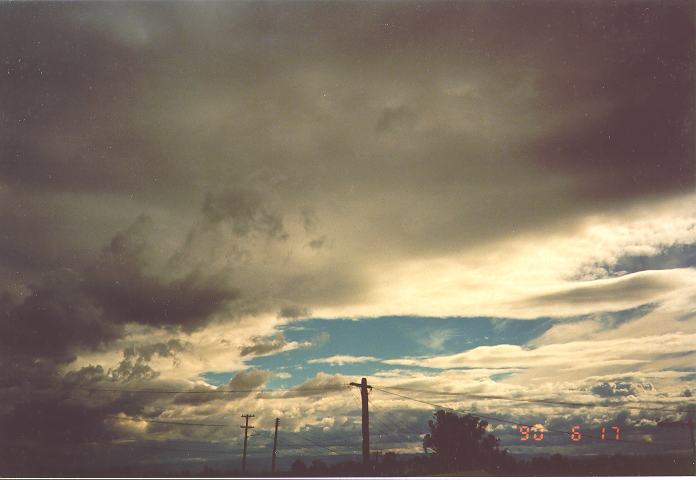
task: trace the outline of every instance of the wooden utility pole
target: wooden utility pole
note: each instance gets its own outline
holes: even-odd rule
[[[373,388],[367,384],[367,379],[363,377],[360,384],[353,382],[350,383],[351,386],[359,387],[361,389],[362,405],[362,450],[363,464],[368,467],[370,460],[369,433],[369,422],[368,399],[368,390]]]
[[[275,425],[274,438],[272,456],[272,473],[275,473],[276,469],[276,462],[277,448],[278,430],[279,422],[279,418],[275,418]]]
[[[246,472],[246,464],[247,448],[248,430],[255,427],[249,425],[249,418],[254,418],[254,415],[245,414],[247,415],[241,415],[242,418],[245,418],[245,425],[239,427],[244,429],[244,442],[243,446],[242,467],[242,473]]]

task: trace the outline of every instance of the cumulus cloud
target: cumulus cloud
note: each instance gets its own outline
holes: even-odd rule
[[[322,364],[322,363],[334,365],[340,365],[356,363],[360,363],[378,361],[380,360],[376,357],[368,356],[336,355],[335,355],[330,357],[310,359],[307,363],[312,364]]]
[[[652,384],[648,383],[635,384],[627,382],[602,382],[591,389],[592,393],[602,397],[625,396],[635,396],[639,390],[652,390],[653,388]]]

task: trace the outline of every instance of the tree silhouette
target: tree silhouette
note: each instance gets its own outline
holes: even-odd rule
[[[433,414],[434,419],[428,422],[430,433],[426,434],[423,441],[424,448],[433,450],[432,457],[436,468],[446,472],[450,472],[465,469],[478,469],[482,468],[498,470],[507,457],[507,451],[499,451],[499,441],[492,435],[486,433],[487,422],[473,415],[460,416],[454,413],[440,410]]]

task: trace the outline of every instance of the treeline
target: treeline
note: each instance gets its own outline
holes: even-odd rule
[[[455,469],[440,462],[436,456],[419,456],[401,459],[398,455],[388,452],[379,463],[374,464],[366,471],[359,462],[342,462],[330,465],[316,459],[306,466],[301,460],[294,462],[288,476],[359,476],[364,475],[387,476],[428,476],[445,474],[456,475],[469,475],[538,476],[542,475],[563,476],[589,476],[694,475],[694,462],[689,456],[659,455],[604,455],[577,457],[569,457],[558,454],[547,457],[536,457],[530,460],[517,460],[509,455],[499,458],[495,464],[484,467],[476,467],[465,469]]]
[[[359,462],[349,461],[330,463],[315,459],[308,463],[301,459],[296,460],[289,471],[282,472],[274,475],[280,477],[349,477],[372,476],[429,476],[436,475],[471,476],[635,476],[694,475],[694,462],[689,456],[658,455],[600,455],[588,457],[569,457],[558,454],[547,457],[536,457],[526,461],[507,456],[504,462],[492,467],[455,470],[439,462],[436,456],[403,456],[388,452],[376,463],[372,463],[367,469]],[[195,473],[190,471],[180,472],[180,476],[200,476],[211,477],[240,476],[240,472],[222,471],[207,467]],[[246,476],[270,476],[266,473],[252,474]]]

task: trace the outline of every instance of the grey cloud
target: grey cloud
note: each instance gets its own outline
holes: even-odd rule
[[[124,350],[124,358],[141,358],[146,361],[150,361],[155,355],[162,357],[174,357],[176,354],[184,351],[186,347],[179,339],[171,339],[165,343],[164,342],[135,346],[130,347]]]
[[[232,225],[234,232],[241,236],[246,236],[255,230],[276,238],[286,238],[288,234],[284,231],[282,219],[279,215],[268,212],[263,207],[263,202],[258,192],[237,189],[224,191],[215,195],[209,193],[205,199],[203,207],[205,218],[212,222],[230,221]]]
[[[145,272],[143,266],[148,260],[143,254],[149,245],[143,231],[149,221],[144,217],[140,217],[129,229],[116,235],[109,246],[103,250],[102,255],[98,262],[87,271],[85,290],[96,299],[120,322],[134,322],[162,326],[180,326],[187,330],[192,330],[205,324],[213,313],[221,310],[227,302],[238,297],[238,293],[221,287],[222,281],[218,278],[205,275],[197,271],[192,271],[181,277],[168,280]]]
[[[388,107],[384,109],[382,114],[379,118],[376,125],[376,130],[379,132],[388,132],[395,128],[408,125],[413,119],[414,115],[408,107],[404,106],[400,106],[398,107]]]
[[[278,333],[273,338],[259,338],[253,339],[253,344],[241,348],[240,353],[243,356],[248,356],[252,355],[257,356],[261,356],[280,351],[287,343],[282,333]]]
[[[305,307],[297,306],[287,306],[280,309],[279,316],[282,318],[286,318],[290,319],[303,317],[307,317],[311,315],[311,310]]]
[[[116,430],[113,424],[105,421],[106,416],[121,414],[139,415],[152,400],[145,397],[107,392],[99,394],[88,390],[92,387],[115,386],[112,380],[100,365],[84,367],[76,371],[69,371],[63,377],[59,374],[52,363],[50,372],[43,377],[45,381],[39,384],[36,371],[24,380],[30,382],[32,394],[27,396],[25,389],[12,392],[7,389],[0,389],[4,404],[9,405],[9,409],[0,411],[0,441],[20,448],[21,456],[7,447],[0,452],[0,460],[6,472],[15,472],[19,475],[46,474],[68,466],[90,464],[91,458],[66,458],[61,454],[62,449],[83,448],[85,443],[109,442],[118,438],[124,434]],[[150,412],[156,412],[156,408],[150,408]],[[47,451],[54,454],[46,455]]]
[[[619,276],[631,273],[647,270],[661,270],[692,267],[696,266],[696,244],[677,244],[665,248],[655,255],[626,255],[619,258],[611,265],[607,265],[601,266],[607,270],[609,276]]]
[[[3,353],[20,359],[25,358],[49,359],[54,362],[65,363],[72,361],[78,349],[100,349],[124,335],[123,324],[129,322],[176,327],[192,330],[203,325],[230,300],[235,298],[236,294],[222,288],[215,280],[194,272],[171,281],[143,272],[149,246],[145,230],[148,220],[142,217],[125,232],[116,235],[99,260],[83,272],[67,269],[45,272],[37,282],[28,286],[29,294],[14,298],[8,294],[0,296],[0,342],[3,346]],[[147,362],[155,354],[172,354],[184,348],[180,343],[171,340],[168,344],[144,346],[135,353]]]
[[[539,296],[528,299],[524,303],[533,305],[548,304],[591,304],[616,301],[638,301],[667,292],[671,289],[672,284],[664,279],[652,276],[634,276],[616,281],[572,288],[561,292]]]
[[[237,373],[230,381],[227,386],[231,389],[237,389],[241,390],[250,389],[255,389],[262,386],[272,375],[270,372],[253,368]]]
[[[76,272],[60,271],[46,276],[42,284],[33,286],[30,294],[17,304],[4,304],[2,317],[0,317],[0,342],[5,353],[30,354],[36,357],[45,357],[61,362],[66,362],[72,359],[73,350],[78,347],[95,348],[121,336],[123,331],[121,326],[115,324],[105,317],[99,305],[90,298],[80,287],[80,277]]]
[[[321,372],[319,372],[316,376],[306,381],[287,392],[283,396],[288,398],[305,395],[310,396],[323,396],[338,392],[344,388],[347,388],[347,383],[348,383],[344,377],[340,375],[331,375]]]
[[[120,362],[117,367],[108,371],[108,376],[114,380],[114,381],[127,383],[134,382],[145,382],[156,379],[160,374],[153,369],[141,358],[137,358],[134,362],[130,359],[125,359]]]
[[[678,191],[689,181],[688,128],[675,129],[674,121],[691,121],[682,98],[692,75],[684,65],[690,54],[687,6],[670,5],[645,11],[635,6],[590,4],[569,8],[542,3],[523,6],[443,3],[422,8],[415,3],[364,5],[345,4],[329,10],[317,4],[268,5],[134,5],[115,11],[110,5],[6,5],[3,19],[11,75],[3,81],[16,100],[2,118],[10,127],[0,176],[16,192],[42,192],[48,205],[59,194],[111,195],[195,220],[193,206],[204,201],[204,217],[209,224],[226,223],[241,238],[256,232],[277,239],[286,238],[288,215],[305,210],[304,226],[313,236],[305,243],[323,255],[322,239],[329,237],[338,257],[352,260],[288,279],[282,294],[302,304],[360,301],[370,285],[361,268],[380,259],[441,254],[514,233],[553,227],[557,220],[608,207],[604,197],[639,198],[645,190]],[[196,302],[217,303],[228,298],[194,275],[179,277],[163,286],[142,274],[121,271],[122,280],[156,292],[151,302],[122,287],[113,290],[123,304],[145,309],[152,324],[165,324],[198,314],[176,305],[170,291]],[[11,257],[39,268],[48,262],[32,252],[42,252],[58,264],[85,254],[52,241],[44,207],[27,214],[38,221],[9,217],[0,220],[15,228],[0,243],[12,247]],[[97,277],[95,294],[110,299],[111,280]],[[589,151],[578,148],[575,132],[587,132]],[[82,236],[94,228],[94,219],[75,226]],[[57,224],[82,213],[66,211],[54,215]],[[632,147],[642,151],[637,166],[626,159]],[[606,35],[601,28],[616,21],[617,35]],[[648,156],[663,159],[659,171],[648,164]],[[330,237],[316,231],[319,216]],[[587,196],[588,185],[601,190],[598,196]],[[97,219],[104,206],[89,205]],[[166,319],[161,305],[173,302]],[[645,182],[658,177],[655,190]],[[602,140],[602,131],[617,141]]]
[[[591,388],[591,392],[601,397],[611,397],[634,396],[645,391],[653,390],[652,384],[648,383],[616,382],[603,382]]]
[[[583,170],[593,175],[597,182],[587,186],[588,192],[615,197],[679,190],[685,191],[693,187],[694,164],[688,159],[694,156],[694,133],[693,112],[684,107],[683,98],[693,99],[693,90],[689,85],[693,78],[694,48],[680,48],[681,39],[693,37],[693,23],[685,20],[683,11],[675,4],[674,8],[648,13],[637,5],[611,13],[611,27],[620,35],[600,34],[587,41],[593,47],[583,52],[589,68],[604,72],[603,81],[585,87],[593,93],[598,93],[613,104],[608,112],[597,115],[591,115],[588,122],[542,140],[535,152],[548,167],[574,171]],[[588,92],[572,91],[567,84],[562,86],[556,98],[564,105],[585,98]],[[641,53],[627,58],[613,52],[635,42],[647,42]],[[640,28],[635,29],[635,20],[640,15],[643,20]],[[601,23],[589,29],[587,33],[598,33]],[[670,35],[662,34],[670,28]]]
[[[301,210],[304,230],[308,233],[312,233],[316,231],[319,223],[316,212],[312,208],[306,207]]]
[[[308,244],[309,247],[315,250],[319,250],[320,249],[325,245],[326,241],[326,236],[324,236],[311,240]]]

